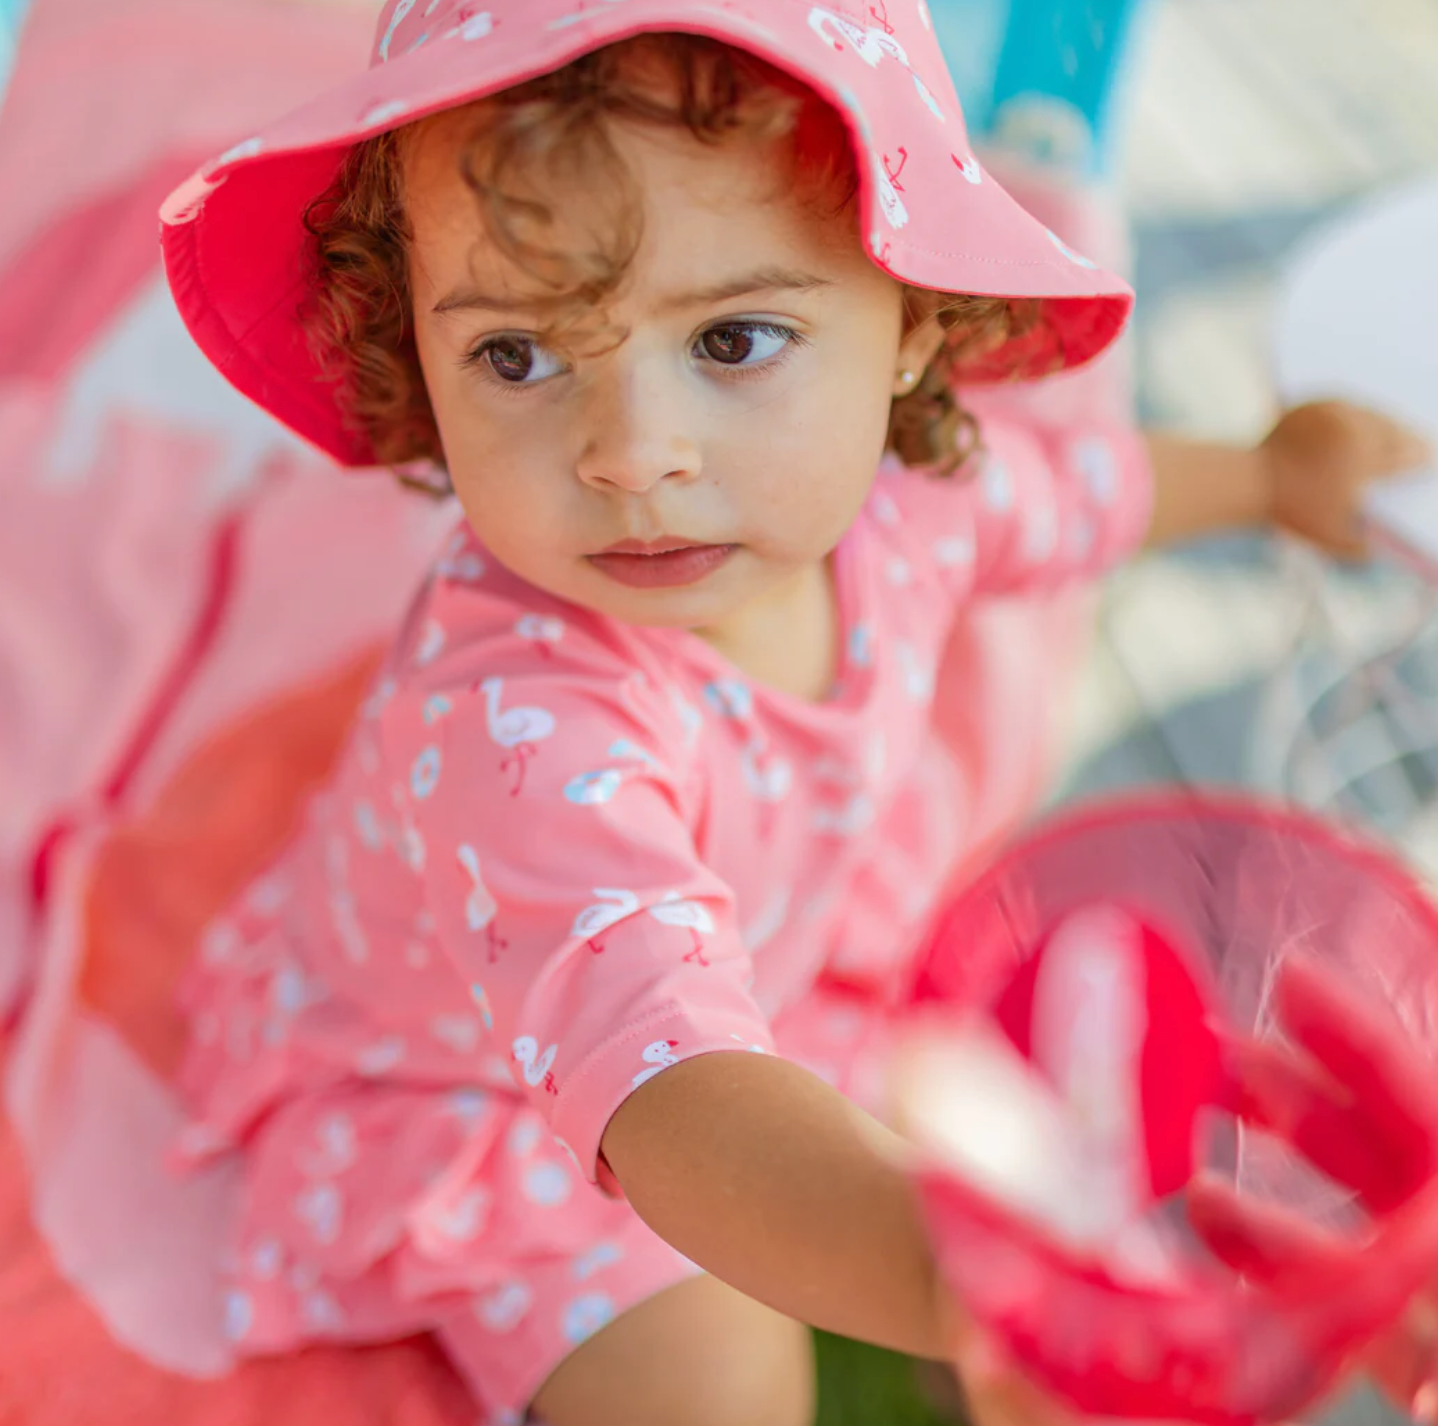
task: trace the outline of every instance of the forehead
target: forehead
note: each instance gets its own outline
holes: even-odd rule
[[[609,153],[600,164],[586,163],[559,145],[544,164],[510,168],[503,187],[516,198],[542,204],[552,217],[545,238],[556,249],[578,254],[594,247],[628,219],[638,216],[643,236],[629,286],[672,280],[673,271],[757,260],[871,267],[859,243],[853,204],[796,187],[792,141],[739,132],[716,142],[699,140],[681,127],[605,119]],[[456,267],[500,277],[507,288],[523,290],[526,276],[489,242],[481,204],[466,173],[467,156],[474,154],[486,120],[481,108],[444,114],[417,129],[403,152],[404,192],[417,258],[439,282],[454,276]]]

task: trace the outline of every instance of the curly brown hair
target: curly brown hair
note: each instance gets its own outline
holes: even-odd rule
[[[642,197],[611,139],[607,121],[623,119],[685,130],[702,144],[718,144],[734,136],[790,141],[792,192],[852,218],[858,183],[853,150],[838,114],[810,91],[754,56],[709,38],[679,34],[644,35],[593,52],[556,71],[467,106],[458,116],[473,123],[461,162],[489,239],[544,290],[557,324],[580,325],[615,291],[636,256],[642,234]],[[316,353],[340,394],[347,420],[369,438],[378,459],[385,464],[444,463],[440,439],[419,364],[411,318],[404,174],[406,154],[430,118],[361,143],[350,152],[332,188],[311,204],[304,217],[320,272],[307,325]],[[948,337],[912,392],[893,401],[887,444],[903,462],[947,475],[961,468],[979,446],[978,425],[955,397],[953,374],[960,362],[1034,328],[1037,304],[904,288],[908,321],[936,318]],[[543,178],[555,192],[579,174],[608,199],[589,252],[576,252],[553,243],[554,212],[537,185]]]

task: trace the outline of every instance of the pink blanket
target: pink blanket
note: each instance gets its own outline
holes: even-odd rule
[[[423,1343],[237,1368],[225,1344],[207,1252],[186,1250],[223,1230],[232,1190],[225,1171],[177,1179],[163,1165],[181,1116],[168,1082],[182,1034],[171,991],[206,919],[262,865],[329,764],[373,659],[453,515],[378,474],[344,478],[232,393],[189,346],[158,268],[155,212],[168,187],[238,134],[363,60],[369,12],[270,0],[36,0],[0,121],[0,636],[0,1171],[0,1426],[342,1422],[450,1426],[472,1416],[446,1366]],[[995,833],[1031,802],[1047,759],[1053,653],[1072,648],[1081,611],[1069,605],[990,610],[957,633],[948,686],[991,693],[946,700],[950,736],[977,760],[1001,743],[1010,753],[985,779]],[[1038,421],[1076,400],[1124,398],[1114,367],[1020,399]],[[1033,205],[1080,245],[1113,252],[1088,226],[1097,210],[1040,190]]]

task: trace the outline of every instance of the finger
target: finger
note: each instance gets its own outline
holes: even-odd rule
[[[1438,1421],[1438,1314],[1431,1299],[1422,1298],[1412,1305],[1398,1328],[1385,1334],[1368,1355],[1364,1365],[1373,1383],[1398,1406],[1420,1421]]]
[[[963,1386],[968,1420],[975,1426],[1069,1426],[1071,1415],[1062,1406],[1023,1377],[1000,1346],[989,1334],[970,1326],[965,1331],[960,1341],[955,1363]]]
[[[1387,1207],[1408,1197],[1424,1180],[1428,1157],[1421,1147],[1427,1140],[1419,1133],[1419,1152],[1414,1151],[1415,1130],[1408,1124],[1393,1134],[1382,1116],[1370,1116],[1364,1103],[1357,1102],[1316,1063],[1299,1058],[1282,1045],[1249,1041],[1230,1045],[1227,1058],[1231,1081],[1228,1107],[1242,1120],[1262,1128],[1285,1140],[1322,1172],[1353,1189],[1372,1207]]]
[[[1431,442],[1410,428],[1394,423],[1390,434],[1389,455],[1395,470],[1400,471],[1419,468],[1431,462],[1435,453]]]
[[[1226,1266],[1254,1282],[1272,1284],[1296,1268],[1338,1263],[1349,1254],[1343,1240],[1314,1226],[1280,1205],[1263,1202],[1239,1194],[1231,1185],[1211,1175],[1203,1175],[1190,1186],[1187,1202],[1190,1223],[1207,1248]]]
[[[1379,1012],[1345,989],[1334,975],[1308,961],[1294,959],[1285,966],[1276,990],[1281,1019],[1294,1041],[1333,1077],[1335,1093],[1327,1101],[1314,1095],[1306,1152],[1322,1153],[1325,1167],[1336,1168],[1343,1154],[1357,1152],[1361,1141],[1375,1155],[1374,1170],[1381,1169],[1374,1206],[1392,1207],[1426,1181],[1438,1159],[1438,1098],[1432,1064],[1418,1054],[1394,1017]],[[1353,1182],[1351,1171],[1338,1175],[1346,1182]]]
[[[1428,1124],[1438,1123],[1438,1089],[1433,1088],[1433,1065],[1417,1052],[1395,1016],[1356,992],[1335,973],[1306,957],[1293,957],[1285,964],[1277,984],[1277,1003],[1284,1025],[1297,1042],[1310,1052],[1355,1099],[1361,1099],[1369,1109],[1391,1112],[1406,1120],[1417,1118]]]

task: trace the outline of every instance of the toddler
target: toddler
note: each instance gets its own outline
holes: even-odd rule
[[[1131,294],[1013,204],[974,157],[921,0],[823,4],[784,0],[388,0],[369,72],[223,156],[172,197],[163,214],[167,269],[190,331],[236,386],[348,466],[386,465],[454,492],[464,513],[357,719],[347,751],[281,857],[206,936],[189,988],[188,1157],[233,1156],[245,1186],[227,1269],[229,1335],[250,1354],[435,1333],[490,1422],[800,1425],[813,1415],[809,1324],[931,1357],[954,1356],[959,1328],[938,1288],[895,1136],[876,1118],[896,1005],[942,886],[972,848],[977,771],[952,759],[932,727],[940,654],[975,601],[1093,578],[1148,540],[1275,520],[1347,550],[1362,484],[1415,458],[1410,438],[1377,416],[1334,404],[1294,412],[1253,452],[1154,438],[1098,420],[1048,432],[965,412],[966,391],[1088,364],[1122,332]]]

